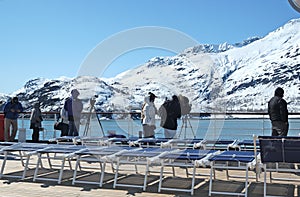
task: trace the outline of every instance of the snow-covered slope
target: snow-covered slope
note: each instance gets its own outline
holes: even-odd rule
[[[109,99],[114,92],[112,87],[111,87],[103,81],[96,77],[78,77],[74,79],[63,77],[56,79],[45,79],[41,78],[33,79],[27,82],[24,87],[15,92],[13,96],[17,95],[23,106],[26,110],[30,110],[35,102],[40,102],[42,107],[43,111],[58,111],[58,109],[62,107],[65,99],[69,97],[72,89],[77,88],[80,92],[80,97],[84,104],[84,108],[87,109],[90,105],[90,100],[94,95],[98,95],[98,99],[97,97],[96,100],[100,104],[104,106],[103,102]]]
[[[116,78],[114,86],[120,89],[126,87],[125,90],[137,100],[142,100],[142,96],[150,90],[162,98],[157,101],[158,105],[163,101],[164,97],[174,94],[182,94],[189,97],[193,105],[193,111],[207,111],[221,104],[225,105],[226,110],[243,111],[248,110],[265,111],[267,102],[274,93],[275,88],[279,86],[283,87],[286,92],[285,97],[289,104],[290,111],[299,111],[298,98],[299,98],[300,46],[300,20],[296,19],[289,22],[261,39],[255,38],[250,39],[241,44],[231,45],[225,44],[217,46],[215,45],[202,45],[187,49],[183,53],[173,57],[158,57],[151,59],[148,63],[121,76]]]
[[[249,110],[253,105],[253,109],[259,109],[259,105],[263,109],[268,99],[274,94],[274,89],[278,86],[285,88],[285,98],[289,103],[291,112],[293,110],[299,111],[299,101],[300,85],[299,81],[300,67],[300,34],[298,30],[300,29],[300,19],[291,21],[282,27],[273,32],[272,32],[265,37],[257,41],[239,49],[236,49],[219,54],[220,59],[229,61],[220,65],[224,67],[228,70],[235,70],[229,73],[224,83],[224,90],[227,95],[225,98],[233,109],[243,108]]]

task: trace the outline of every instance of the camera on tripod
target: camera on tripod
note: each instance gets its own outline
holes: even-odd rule
[[[90,128],[90,123],[92,115],[92,112],[95,106],[94,106],[96,102],[96,98],[98,98],[98,95],[95,95],[91,97],[89,101],[90,101],[89,113],[88,114],[86,123],[84,131],[83,136],[87,136]],[[103,131],[101,123],[99,123],[101,127],[102,131]],[[96,114],[97,118],[99,117]]]
[[[180,95],[178,97],[180,103],[181,111],[181,115],[188,115],[191,111],[192,104],[189,103],[189,99],[186,96]]]
[[[90,104],[91,108],[93,108],[96,102],[96,98],[98,98],[98,95],[94,95],[94,96],[90,98]]]
[[[196,136],[192,127],[192,125],[189,119],[190,119],[190,116],[187,115],[190,114],[192,108],[192,104],[189,103],[189,99],[186,96],[180,95],[178,97],[180,103],[182,119],[182,124],[180,132],[178,136],[180,138],[183,130],[184,132],[184,137],[186,140],[187,136],[187,129],[189,128],[191,131],[194,138],[196,138]]]

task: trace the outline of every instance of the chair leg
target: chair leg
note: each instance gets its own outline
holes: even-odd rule
[[[38,159],[35,171],[33,179],[33,181],[35,181],[37,177],[40,164],[41,164],[41,153],[38,154]]]
[[[149,170],[149,165],[147,162],[146,169],[144,179],[143,191],[146,191],[147,181]]]
[[[4,170],[6,163],[8,155],[8,152],[6,151],[5,150],[5,154],[1,169],[0,178],[2,178],[4,171]]]
[[[175,168],[176,167],[172,166],[172,170],[174,178],[176,176],[175,172]]]
[[[245,187],[245,197],[247,197],[248,193],[248,165],[246,168],[246,174]]]
[[[266,180],[267,178],[266,179],[267,175],[267,171],[266,173],[267,167],[266,169],[266,165],[265,163],[263,169],[264,167],[264,197],[266,197],[267,193],[266,195],[267,187],[266,181],[268,180]]]
[[[63,176],[64,167],[66,158],[63,158],[62,161],[60,172],[58,180],[58,184],[60,184]],[[69,161],[69,158],[68,159]]]
[[[102,187],[103,185],[103,181],[105,173],[106,162],[105,161],[102,165],[100,161],[101,174],[100,178],[100,182],[99,186]]]
[[[225,172],[226,170],[226,177],[228,181],[229,179],[229,170],[226,168]],[[229,162],[226,161],[226,166],[229,166]]]
[[[162,185],[163,177],[164,163],[162,163],[160,173],[160,179],[159,183],[158,192],[161,192]]]
[[[80,156],[77,156],[76,161],[75,167],[73,175],[72,185],[75,185],[76,178],[77,174],[77,170],[79,166],[80,160]]]
[[[212,190],[212,181],[213,177],[212,179],[214,168],[213,170],[213,165],[215,164],[211,163],[210,175],[209,188],[209,196],[211,196]],[[214,176],[215,178],[215,174],[214,172]]]
[[[120,161],[118,158],[117,165],[115,170],[115,174],[113,188],[116,188],[118,175],[119,169]]]
[[[196,166],[194,163],[192,178],[192,182],[191,191],[191,195],[195,194],[194,193],[195,178],[196,170]]]
[[[26,162],[24,167],[23,176],[22,174],[22,179],[25,179],[27,170],[28,168],[30,157],[30,155],[27,155]]]
[[[115,170],[113,162],[111,162],[111,164],[112,172],[115,173]]]
[[[47,156],[48,163],[51,169],[52,169],[52,164],[50,159],[50,155],[51,154],[47,153],[46,152]]]
[[[23,152],[21,151],[19,151],[20,158],[23,168],[25,165],[23,159]]]
[[[68,158],[68,162],[69,164],[70,170],[74,170],[72,169],[71,158]]]

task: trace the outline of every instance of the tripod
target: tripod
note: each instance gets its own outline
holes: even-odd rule
[[[182,120],[182,124],[180,132],[178,136],[180,138],[182,132],[184,129],[184,138],[186,138],[187,130],[188,126],[190,128],[195,139],[196,137],[196,136],[193,130],[191,123],[189,119],[189,115],[187,114],[185,115],[183,115]]]
[[[96,100],[95,98],[91,98],[90,101],[90,109],[88,115],[87,120],[84,131],[83,136],[87,136],[88,134],[88,132],[90,128],[90,123],[92,114],[92,110],[93,111],[95,107],[94,108]],[[96,116],[102,132],[103,136],[105,135],[104,132],[101,122],[96,112]]]

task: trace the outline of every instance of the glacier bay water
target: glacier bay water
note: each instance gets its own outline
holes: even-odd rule
[[[269,119],[254,118],[250,119],[227,119],[223,120],[195,119],[187,119],[187,121],[179,120],[178,121],[177,137],[184,138],[217,139],[253,139],[253,135],[271,135],[271,125]],[[138,136],[140,131],[142,131],[142,126],[139,120],[126,119],[118,120],[101,120],[102,130],[97,119],[91,119],[90,126],[88,132],[88,136],[100,136],[107,135],[111,131],[127,136]],[[60,131],[55,131],[53,127],[55,120],[45,120],[42,124],[45,130],[40,132],[40,140],[48,140],[60,136]],[[291,119],[289,133],[290,136],[298,136],[300,132],[300,119]],[[29,127],[29,120],[23,119],[19,121],[19,128],[26,128],[26,139],[31,140],[32,131]],[[163,130],[159,125],[159,119],[156,123],[155,137],[164,137]],[[83,135],[86,125],[83,119],[80,129],[80,135]]]

